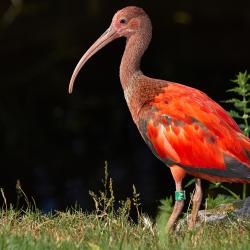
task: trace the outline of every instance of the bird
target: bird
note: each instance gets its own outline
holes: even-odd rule
[[[166,231],[173,230],[183,209],[186,196],[183,187],[183,179],[187,174],[195,177],[195,190],[192,198],[192,209],[190,218],[188,222],[188,229],[192,230],[196,226],[198,212],[200,208],[203,194],[201,183],[201,178],[213,182],[227,182],[250,183],[250,140],[241,131],[237,124],[221,106],[201,91],[186,85],[164,80],[151,78],[143,74],[140,67],[141,59],[151,40],[152,34],[152,26],[150,18],[142,8],[135,6],[128,6],[116,12],[109,27],[93,44],[80,59],[73,72],[69,84],[68,92],[72,93],[75,80],[80,70],[94,54],[115,39],[122,37],[126,37],[126,46],[121,60],[119,73],[121,85],[123,89],[125,98],[133,120],[145,142],[149,147],[154,155],[169,168],[175,182],[175,200],[172,213],[166,224]]]

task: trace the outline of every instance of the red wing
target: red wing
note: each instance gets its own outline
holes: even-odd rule
[[[158,109],[159,112],[165,112],[171,116],[185,120],[185,116],[192,117],[204,124],[211,129],[217,130],[219,125],[227,126],[236,131],[241,132],[241,131],[237,124],[223,108],[204,93],[196,89],[186,86],[179,84],[173,83],[164,88],[163,87],[163,92],[155,97],[151,105]]]
[[[217,168],[222,169],[225,167],[224,164],[223,153],[218,146],[214,136],[210,133],[201,128],[199,125],[193,123],[187,124],[176,120],[172,120],[170,117],[166,118],[163,115],[161,124],[154,126],[153,120],[149,122],[147,128],[149,138],[153,146],[160,158],[164,159],[168,159],[186,166],[190,166],[200,168]],[[164,119],[168,119],[172,121],[164,121]]]
[[[226,111],[202,92],[192,88],[177,84],[171,84],[166,87],[165,91],[158,95],[150,104],[154,111],[147,124],[147,131],[149,139],[159,157],[163,159],[165,158],[189,167],[194,168],[225,169],[225,155],[244,163],[249,166],[250,162],[243,145],[243,138],[239,128],[232,118],[228,115]],[[244,139],[247,140],[246,144],[250,144],[249,139]]]

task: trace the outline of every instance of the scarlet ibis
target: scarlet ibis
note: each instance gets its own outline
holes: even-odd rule
[[[182,187],[182,181],[187,173],[196,177],[195,193],[192,198],[193,204],[189,228],[193,228],[195,224],[197,215],[202,199],[201,178],[214,182],[231,182],[250,183],[250,139],[244,136],[236,123],[221,106],[211,99],[204,93],[196,89],[176,83],[152,78],[145,76],[140,69],[141,58],[150,43],[152,32],[151,21],[143,9],[135,6],[129,6],[118,11],[114,16],[110,26],[88,50],[81,58],[72,75],[69,86],[69,93],[71,93],[77,74],[90,57],[110,42],[120,37],[126,37],[126,47],[120,65],[120,79],[126,100],[134,122],[146,143],[157,157],[170,168],[176,187],[174,208],[167,224],[167,229],[173,228],[184,206],[185,193]]]

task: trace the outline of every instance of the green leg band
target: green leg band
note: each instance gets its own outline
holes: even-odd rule
[[[186,196],[185,191],[175,191],[175,199],[176,201],[181,200],[186,200]]]

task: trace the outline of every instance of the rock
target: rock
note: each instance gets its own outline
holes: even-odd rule
[[[243,200],[235,201],[230,203],[224,204],[221,205],[213,209],[205,210],[200,210],[198,213],[197,225],[195,226],[200,226],[201,224],[208,223],[216,223],[220,222],[225,221],[230,217],[231,221],[233,219],[237,220],[238,219],[244,220],[245,219],[249,219],[250,215],[250,196]],[[190,217],[190,214],[187,214],[183,219],[179,220],[179,221],[176,227],[176,231],[179,231],[182,227],[186,226],[187,222]]]
[[[236,209],[235,213],[238,217],[249,218],[250,216],[250,196],[248,197],[243,201],[242,201],[243,203],[241,207],[237,209]]]

